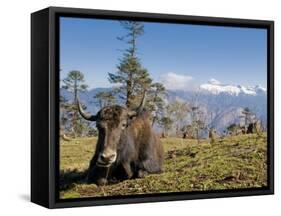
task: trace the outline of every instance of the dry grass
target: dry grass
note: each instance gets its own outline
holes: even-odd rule
[[[267,181],[267,171],[266,158],[267,154],[266,141],[267,139],[266,134],[259,136],[254,134],[229,137],[219,140],[213,144],[209,144],[208,140],[202,140],[198,146],[196,140],[192,140],[177,138],[166,138],[162,140],[165,150],[164,173],[149,175],[142,179],[136,179],[128,180],[114,184],[99,187],[94,184],[85,184],[84,179],[87,168],[95,148],[96,138],[80,138],[67,142],[61,140],[60,159],[61,178],[60,181],[60,194],[61,198],[71,198],[140,194],[185,191],[211,190],[241,188],[258,187],[266,186]]]

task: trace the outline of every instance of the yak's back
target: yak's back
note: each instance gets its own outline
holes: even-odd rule
[[[146,112],[144,112],[135,118],[132,122],[130,126],[130,132],[134,138],[133,138],[136,146],[138,149],[138,153],[139,157],[147,157],[151,158],[154,162],[152,163],[156,163],[158,168],[163,166],[162,165],[163,161],[164,153],[163,147],[159,137],[154,130],[152,126],[152,123],[150,114]]]
[[[133,133],[133,135],[134,139],[138,140],[142,140],[144,138],[149,136],[153,134],[154,132],[151,125],[151,122],[149,113],[145,112],[143,112],[133,119],[129,127],[131,133]]]

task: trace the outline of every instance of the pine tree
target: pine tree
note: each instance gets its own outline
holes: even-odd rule
[[[163,129],[163,131],[162,136],[165,137],[168,135],[168,131],[171,129],[173,122],[173,121],[170,117],[164,116],[163,117],[159,119],[159,124]]]
[[[199,145],[200,137],[200,132],[206,129],[205,118],[204,120],[203,113],[204,115],[203,111],[201,111],[199,106],[192,106],[190,110],[191,121],[191,125],[193,130],[195,134],[196,140],[197,138],[197,142]]]
[[[242,112],[242,113],[244,116],[245,123],[244,124],[246,127],[250,122],[252,114],[253,115],[249,108],[247,107],[245,107]]]
[[[78,113],[77,107],[76,105],[77,99],[79,92],[83,92],[87,90],[88,86],[85,83],[84,76],[82,72],[75,70],[73,70],[68,73],[66,78],[62,80],[63,84],[62,87],[73,94],[73,101],[69,102],[65,105],[66,112],[69,118],[71,118],[71,124],[70,129],[75,137],[78,135],[82,135],[83,130],[87,127],[89,126],[80,116]]]
[[[188,125],[183,126],[181,130],[183,134],[183,138],[185,139],[186,138],[192,138],[193,140],[194,136],[194,133],[192,125],[188,124]]]
[[[67,101],[61,94],[60,97],[60,137],[64,137],[64,136],[67,131],[68,118],[67,107],[68,109],[67,105]]]
[[[169,104],[167,107],[167,111],[169,116],[171,116],[175,124],[176,134],[178,137],[181,128],[182,128],[184,120],[185,120],[190,110],[189,111],[189,106],[185,103],[178,100],[173,101],[175,102]]]
[[[100,108],[100,109],[104,107],[105,106],[109,106],[115,104],[116,100],[113,94],[111,93],[113,92],[98,92],[94,97],[94,99],[96,99],[98,104]]]
[[[117,73],[109,73],[109,81],[114,84],[118,84],[118,88],[115,88],[115,93],[118,93],[120,95],[121,99],[125,100],[125,104],[129,109],[136,108],[145,92],[150,88],[152,81],[148,72],[141,64],[140,60],[137,56],[137,38],[144,34],[144,27],[142,23],[133,21],[122,21],[121,25],[128,33],[127,35],[117,38],[130,46],[125,50],[118,66],[117,67]]]
[[[77,97],[79,92],[82,92],[86,91],[88,87],[85,83],[84,77],[83,73],[77,70],[73,70],[68,73],[66,78],[64,79],[63,80],[63,84],[62,88],[63,88],[72,93],[73,93],[74,98],[74,102],[75,102],[77,101]]]
[[[152,86],[151,87],[149,92],[149,96],[147,102],[147,109],[152,112],[154,112],[154,116],[152,120],[152,125],[156,124],[154,123],[156,122],[160,123],[161,115],[162,117],[164,113],[164,106],[165,104],[163,99],[166,94],[166,90],[163,84],[159,83],[154,83],[150,85]]]

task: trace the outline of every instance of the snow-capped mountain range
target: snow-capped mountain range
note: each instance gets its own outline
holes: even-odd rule
[[[204,92],[211,93],[217,95],[222,93],[226,93],[235,96],[239,96],[237,95],[243,94],[255,96],[259,94],[264,94],[266,93],[266,89],[258,85],[257,85],[253,87],[247,87],[240,85],[232,85],[222,84],[218,81],[215,79],[211,79],[208,83],[200,85],[200,90]]]
[[[198,104],[206,114],[207,116],[214,115],[207,120],[207,124],[215,127],[218,131],[222,132],[229,125],[233,123],[240,123],[243,109],[247,106],[254,114],[255,112],[256,117],[262,121],[266,128],[267,114],[267,90],[262,87],[257,85],[253,87],[247,87],[240,85],[235,85],[223,84],[216,80],[212,78],[208,83],[199,85],[199,90],[194,92],[190,91],[176,90],[168,90],[168,101],[179,100],[185,101],[188,103],[196,100]]]

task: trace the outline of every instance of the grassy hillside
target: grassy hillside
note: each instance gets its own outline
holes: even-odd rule
[[[61,141],[60,156],[60,168],[61,172],[60,181],[60,194],[61,198],[71,198],[101,196],[127,195],[134,194],[172,192],[239,188],[258,187],[265,186],[267,181],[266,150],[266,134],[259,136],[253,134],[230,137],[219,139],[213,144],[209,144],[208,140],[202,140],[198,146],[196,140],[190,140],[178,138],[169,138],[161,139],[165,149],[164,173],[149,175],[142,179],[136,179],[128,180],[118,183],[99,187],[94,184],[86,184],[83,182],[85,175],[85,171],[93,154],[96,138],[84,138],[67,141]]]

